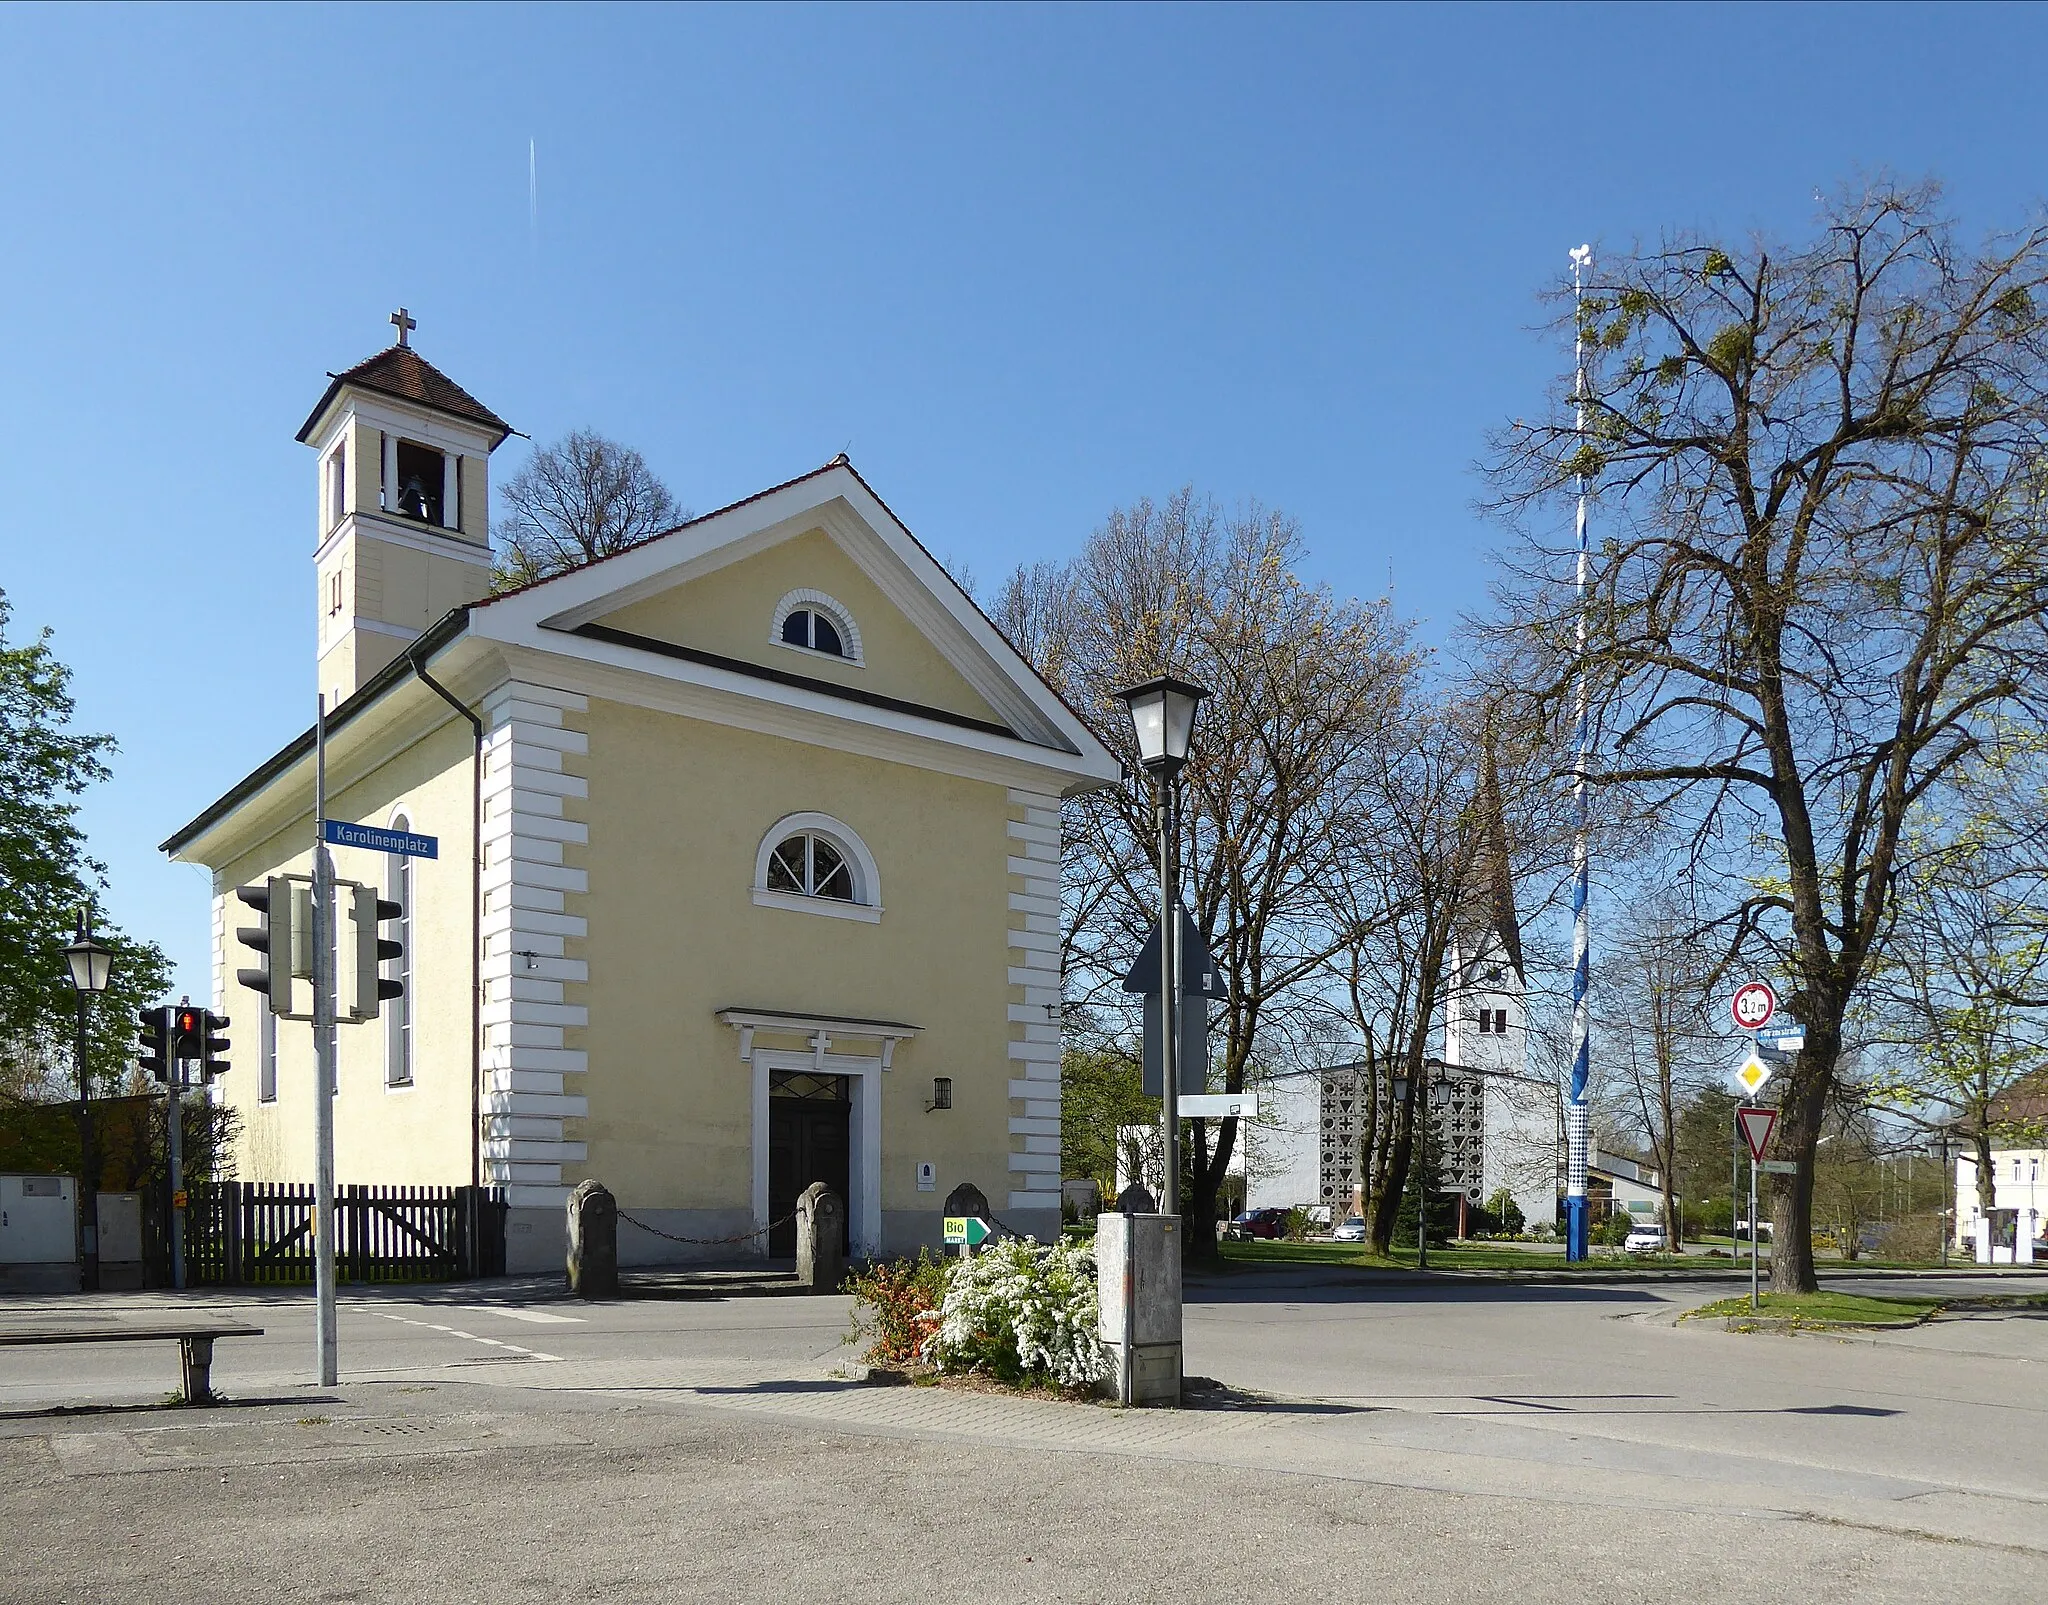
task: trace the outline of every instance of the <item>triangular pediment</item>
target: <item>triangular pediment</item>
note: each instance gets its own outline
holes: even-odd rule
[[[821,525],[787,534],[772,545],[596,616],[591,622],[612,631],[696,649],[784,673],[816,677],[833,684],[1008,727],[999,710],[976,689]],[[787,620],[795,612],[823,619],[834,650],[819,650],[788,642]]]
[[[1117,762],[844,460],[702,518],[641,545],[477,607],[479,633],[569,655],[580,651],[657,676],[709,678],[735,690],[861,720],[893,719],[944,732],[959,730],[1048,749],[1099,782],[1117,778]],[[782,622],[792,608],[812,609],[833,620],[841,651],[806,649],[783,639]]]

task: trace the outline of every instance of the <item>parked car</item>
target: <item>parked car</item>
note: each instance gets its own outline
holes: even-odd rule
[[[1662,1225],[1652,1224],[1636,1224],[1630,1230],[1623,1246],[1627,1253],[1665,1253],[1668,1249],[1666,1231]]]
[[[1269,1207],[1239,1214],[1229,1224],[1225,1236],[1237,1240],[1275,1240],[1284,1237],[1289,1210]]]
[[[1348,1217],[1336,1227],[1332,1235],[1333,1242],[1364,1242],[1366,1235],[1366,1224],[1363,1217],[1354,1215]]]

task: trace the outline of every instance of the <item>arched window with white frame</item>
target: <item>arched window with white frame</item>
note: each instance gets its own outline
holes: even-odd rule
[[[417,960],[414,949],[414,916],[415,876],[412,857],[402,854],[387,855],[386,896],[401,908],[399,917],[387,923],[382,934],[400,944],[400,955],[385,961],[384,977],[401,983],[401,994],[383,1003],[386,1033],[385,1082],[388,1088],[409,1087],[414,1081]],[[402,813],[393,815],[391,829],[409,832],[412,828],[408,817]]]
[[[871,922],[881,919],[881,902],[878,869],[863,840],[843,822],[822,813],[796,813],[777,821],[762,838],[757,852],[752,897],[756,904]]]
[[[849,609],[824,592],[802,587],[786,594],[778,603],[771,620],[770,640],[779,645],[840,660],[857,666],[865,664],[860,631]]]

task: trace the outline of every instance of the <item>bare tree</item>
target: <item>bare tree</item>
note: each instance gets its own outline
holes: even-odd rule
[[[1660,1179],[1661,1213],[1670,1245],[1683,1243],[1681,1199],[1678,1190],[1678,1127],[1683,1110],[1700,1086],[1711,1083],[1725,1047],[1714,1028],[1714,966],[1695,938],[1698,922],[1680,894],[1670,886],[1635,888],[1596,982],[1596,1019],[1644,1135]]]
[[[1793,249],[1685,238],[1601,261],[1578,323],[1597,359],[1580,396],[1559,394],[1547,416],[1500,432],[1491,467],[1499,509],[1529,532],[1514,565],[1499,639],[1539,708],[1561,715],[1583,675],[1603,753],[1588,781],[1657,795],[1693,829],[1694,874],[1714,888],[1723,957],[1752,953],[1778,967],[1806,1040],[1786,1079],[1780,1140],[1799,1168],[1773,1180],[1775,1289],[1810,1291],[1813,1156],[1844,1044],[1844,1022],[1885,936],[1908,812],[1970,774],[2012,719],[2038,727],[2048,696],[2048,545],[2042,523],[2048,499],[2048,223],[1972,252],[1960,245],[1932,190],[1881,185],[1828,206],[1816,241]],[[1573,549],[1535,531],[1563,526],[1562,503],[1582,480],[1598,488],[1600,542],[1583,611],[1573,602]]]
[[[1405,634],[1383,606],[1341,600],[1296,578],[1303,550],[1299,528],[1283,515],[1250,506],[1230,516],[1187,489],[1158,505],[1146,500],[1113,512],[1067,571],[1013,576],[995,612],[1067,696],[1139,774],[1119,688],[1167,671],[1208,686],[1193,758],[1183,775],[1182,885],[1193,918],[1221,968],[1231,997],[1218,1008],[1212,1079],[1236,1093],[1259,1063],[1286,1060],[1305,1025],[1304,996],[1335,946],[1325,914],[1325,882],[1339,822],[1355,804],[1361,755],[1375,742],[1414,658]],[[1141,781],[1079,799],[1065,814],[1069,989],[1080,1003],[1122,1004],[1117,988],[1156,909],[1156,843],[1149,792]],[[1188,1150],[1189,1253],[1214,1254],[1217,1198],[1237,1137],[1236,1120],[1196,1126]]]
[[[689,517],[637,452],[590,430],[577,430],[537,451],[500,492],[506,511],[492,529],[497,551],[492,584],[498,591],[524,585],[624,549],[674,527]]]
[[[1469,963],[1482,948],[1478,933],[1499,922],[1493,904],[1506,873],[1497,771],[1489,759],[1485,712],[1475,699],[1424,689],[1418,675],[1411,676],[1402,705],[1374,744],[1358,755],[1359,787],[1340,826],[1326,884],[1336,949],[1328,963],[1333,998],[1364,1049],[1358,1163],[1369,1241],[1377,1254],[1388,1252],[1414,1160],[1419,1095],[1429,1068],[1431,1039],[1457,978],[1451,973],[1453,952],[1462,945]],[[1509,951],[1520,967],[1519,931]],[[1405,1096],[1395,1099],[1395,1082],[1405,1081]]]

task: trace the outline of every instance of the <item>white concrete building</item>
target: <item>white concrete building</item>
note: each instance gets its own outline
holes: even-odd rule
[[[2030,1263],[2035,1257],[2033,1247],[2048,1230],[2048,1148],[1994,1149],[1991,1158],[1994,1199],[1992,1214],[1985,1214],[1979,1198],[1978,1162],[1974,1154],[1957,1158],[1955,1190],[1956,1247],[1972,1249],[1982,1263]]]

